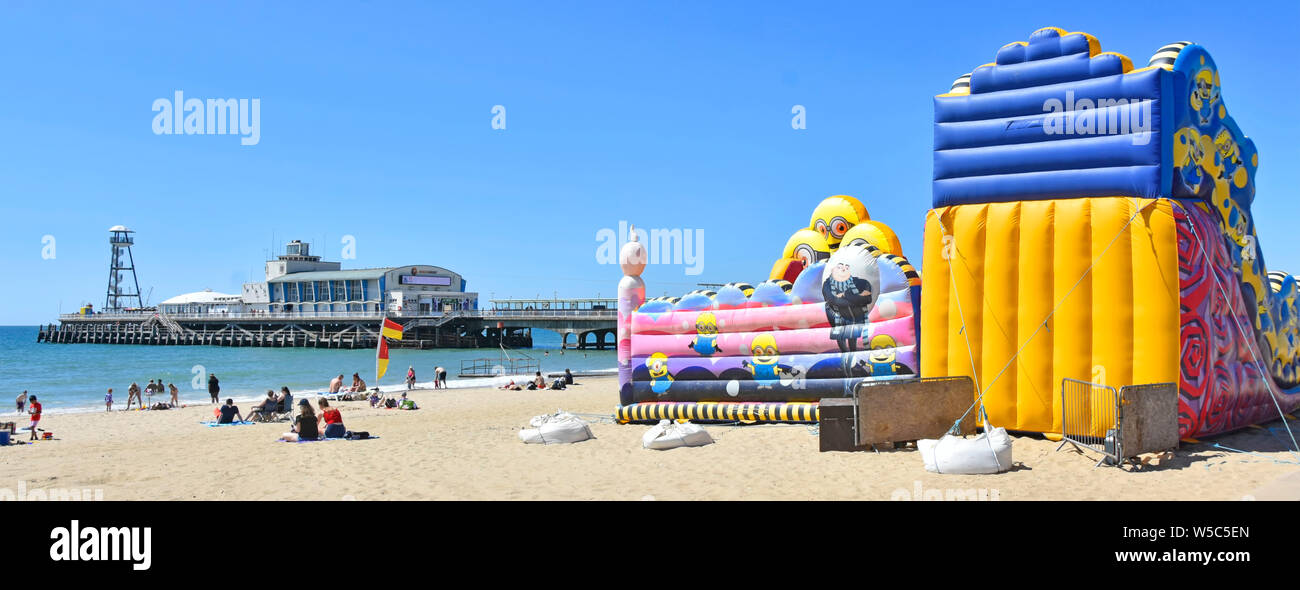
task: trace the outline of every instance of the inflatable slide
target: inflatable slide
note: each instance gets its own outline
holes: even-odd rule
[[[926,217],[923,268],[926,290],[921,312],[921,375],[970,375],[983,393],[990,422],[1018,431],[1060,432],[1060,384],[1066,377],[1113,386],[1165,382],[1178,383],[1180,436],[1191,437],[1221,433],[1271,419],[1300,406],[1300,365],[1295,276],[1267,270],[1252,213],[1258,153],[1229,112],[1216,63],[1203,47],[1185,41],[1162,46],[1145,67],[1135,68],[1126,56],[1102,51],[1096,37],[1047,27],[998,50],[994,61],[976,68],[934,99],[933,208]]]
[[[767,422],[817,422],[817,402],[820,398],[851,396],[858,382],[917,377],[920,367],[918,355],[920,276],[903,255],[896,236],[887,225],[869,220],[865,206],[852,197],[840,195],[827,198],[815,210],[808,226],[792,233],[766,281],[757,284],[731,283],[714,290],[697,290],[680,297],[645,299],[645,286],[640,277],[646,259],[643,245],[633,240],[620,252],[624,276],[618,290],[619,421],[678,419]]]

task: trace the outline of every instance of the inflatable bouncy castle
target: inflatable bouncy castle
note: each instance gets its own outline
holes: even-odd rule
[[[647,255],[635,232],[620,254],[624,275],[618,291],[619,420],[624,422],[666,419],[816,422],[818,399],[851,396],[858,383],[918,376],[917,346],[920,275],[902,255],[897,236],[887,225],[870,220],[866,208],[855,198],[842,195],[827,198],[816,208],[808,225],[795,231],[778,256],[768,279],[757,284],[731,283],[715,290],[697,290],[682,296],[645,300],[645,286],[640,277]]]
[[[982,395],[990,422],[1017,431],[1060,432],[1060,385],[1065,377],[1115,386],[1163,382],[1178,383],[1179,435],[1189,437],[1219,433],[1272,419],[1300,405],[1300,357],[1295,276],[1268,271],[1256,236],[1252,210],[1258,154],[1229,111],[1216,63],[1203,47],[1186,41],[1163,46],[1145,67],[1135,68],[1126,56],[1102,51],[1096,37],[1047,27],[996,51],[995,60],[956,80],[950,91],[934,98],[933,206],[925,221],[923,276],[926,289],[921,310],[921,375],[971,375]]]

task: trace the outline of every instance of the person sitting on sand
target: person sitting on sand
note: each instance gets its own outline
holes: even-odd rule
[[[381,399],[377,391],[376,392],[372,392],[369,398],[370,407],[374,408],[379,406]]]
[[[568,385],[572,385],[575,383],[573,374],[567,367],[565,370],[565,378],[564,376],[566,386]]]
[[[314,440],[319,439],[318,419],[307,399],[301,399],[298,403],[300,412],[293,422],[292,431],[283,435],[280,440],[291,442]]]
[[[177,387],[173,383],[169,383],[168,385],[170,396],[170,403],[171,407],[176,408],[180,406],[179,401],[179,391]]]
[[[360,375],[354,372],[353,378],[353,382],[350,391],[354,393],[362,392],[366,391],[367,387],[365,381],[358,376]]]
[[[234,418],[238,416],[240,423],[245,421],[238,407],[233,404],[233,399],[228,398],[223,406],[219,408],[218,424],[229,424],[233,423]]]
[[[338,376],[330,381],[329,388],[329,393],[334,394],[338,393],[342,390],[344,375],[340,373]]]
[[[320,414],[318,426],[323,425],[323,438],[341,438],[345,435],[346,431],[342,420],[340,411],[336,408],[331,407],[328,401],[323,397],[318,399]]]
[[[405,410],[418,410],[419,408],[415,401],[407,398],[407,393],[403,392],[401,398],[398,402],[398,409]]]
[[[532,383],[535,389],[546,389],[546,383],[539,370],[535,375],[535,377]]]

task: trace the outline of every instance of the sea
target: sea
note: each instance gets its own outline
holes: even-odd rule
[[[104,411],[104,396],[108,388],[114,389],[114,410],[125,408],[128,386],[135,381],[142,389],[152,379],[177,385],[181,404],[208,404],[207,374],[216,374],[221,386],[220,400],[252,401],[264,398],[266,391],[288,387],[296,396],[317,394],[327,389],[330,379],[344,373],[347,386],[356,372],[372,387],[378,386],[384,391],[404,391],[407,367],[414,367],[418,387],[431,389],[435,366],[447,369],[449,388],[496,386],[527,376],[509,374],[491,378],[458,378],[461,362],[487,358],[498,362],[502,357],[536,359],[543,374],[569,369],[577,374],[616,374],[617,359],[615,350],[562,350],[559,333],[535,329],[533,349],[390,349],[390,364],[386,376],[375,384],[375,350],[355,350],[196,346],[163,346],[37,343],[37,326],[0,326],[0,379],[8,405],[0,405],[0,419],[15,412],[13,401],[23,390],[38,397],[46,413]],[[168,401],[169,395],[154,395],[154,401]]]

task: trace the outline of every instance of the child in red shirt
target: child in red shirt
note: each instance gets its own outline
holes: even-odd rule
[[[30,440],[34,441],[38,440],[37,433],[37,428],[41,418],[42,406],[37,400],[37,397],[33,395],[29,399],[30,402],[28,410],[31,418],[30,426],[31,436]]]

